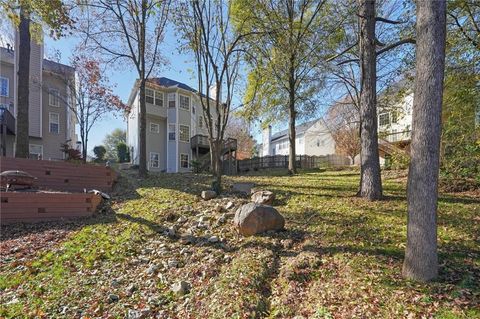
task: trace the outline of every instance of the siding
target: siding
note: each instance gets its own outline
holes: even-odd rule
[[[167,128],[166,119],[149,114],[147,116],[147,141],[147,160],[149,164],[149,170],[154,171],[162,171],[166,170],[166,149],[167,145],[166,141],[167,137]],[[154,168],[150,167],[150,152],[159,153],[159,168]],[[154,133],[150,131],[150,124],[152,122],[160,125],[159,133]]]

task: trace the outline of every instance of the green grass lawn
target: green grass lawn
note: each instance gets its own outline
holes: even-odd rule
[[[53,244],[38,247],[34,252],[5,251],[0,267],[1,317],[10,318],[95,318],[122,318],[143,311],[144,317],[173,318],[292,318],[296,316],[307,318],[480,318],[480,200],[472,195],[440,194],[438,220],[440,276],[437,282],[421,284],[404,280],[400,275],[406,237],[406,201],[404,183],[384,179],[385,201],[369,202],[355,197],[359,177],[357,171],[309,171],[290,177],[280,170],[266,175],[262,171],[249,176],[225,177],[225,190],[235,181],[252,181],[260,188],[274,191],[277,196],[274,205],[286,218],[286,231],[246,238],[237,235],[233,227],[231,213],[224,224],[216,219],[226,211],[220,209],[230,200],[237,207],[249,200],[228,193],[210,201],[202,201],[198,196],[201,190],[209,189],[211,178],[205,175],[181,174],[151,175],[147,180],[139,180],[131,173],[124,173],[110,204],[94,217],[73,222],[49,223],[33,226],[16,225],[2,228],[2,245],[11,245],[46,231],[52,234],[59,230],[66,230],[67,235]],[[175,295],[169,287],[180,279],[191,284],[191,292],[184,296]],[[181,239],[187,234],[196,241],[188,245]],[[206,240],[214,234],[222,240],[214,244]],[[177,228],[175,236],[167,236],[168,228],[173,226]],[[205,225],[195,228],[200,218]],[[183,215],[185,222],[177,221]]]

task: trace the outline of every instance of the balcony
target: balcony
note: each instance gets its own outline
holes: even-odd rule
[[[404,130],[406,131],[396,132],[388,132],[382,133],[380,134],[380,138],[382,138],[387,141],[391,143],[405,142],[410,141],[411,137],[411,131],[409,130]]]
[[[191,139],[191,148],[194,149],[199,149],[208,150],[210,149],[209,138],[208,136],[199,134],[194,136]],[[224,142],[223,152],[231,151],[235,151],[237,148],[237,140],[233,138],[227,138]]]
[[[9,135],[15,135],[15,119],[8,109],[7,108],[2,106],[1,108],[0,106],[0,134],[4,134],[5,133]]]

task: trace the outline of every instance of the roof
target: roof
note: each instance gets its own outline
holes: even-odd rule
[[[315,119],[296,126],[295,130],[296,132],[296,134],[301,134],[308,130],[311,127],[317,122],[322,119]],[[272,135],[271,140],[271,142],[282,138],[288,136],[288,129],[286,129]]]
[[[75,69],[71,66],[60,63],[46,59],[43,59],[43,70],[59,74],[72,73],[72,75],[75,71]],[[14,50],[12,49],[8,49],[4,47],[0,47],[0,60],[3,60],[7,62],[13,63],[14,55]]]
[[[159,78],[150,78],[146,81],[168,88],[177,87],[182,89],[196,93],[198,91],[194,89],[186,84],[176,81],[165,77],[161,77]]]
[[[148,77],[147,82],[160,86],[167,88],[179,88],[193,93],[198,94],[197,90],[184,83],[165,77],[159,77],[157,78],[149,78]],[[131,105],[138,89],[139,81],[137,78],[133,87],[128,100],[128,104]],[[200,95],[204,98],[206,98],[207,97],[203,94]],[[210,100],[214,100],[214,99],[210,97]]]

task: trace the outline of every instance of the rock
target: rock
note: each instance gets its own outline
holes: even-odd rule
[[[182,224],[186,222],[188,219],[186,217],[182,216],[181,216],[177,219],[177,223],[180,224]]]
[[[179,264],[180,263],[176,260],[169,260],[167,263],[168,267],[171,268],[177,268]]]
[[[195,237],[191,235],[185,235],[180,238],[180,243],[185,244],[183,245],[191,244],[195,243]]]
[[[191,288],[189,283],[184,281],[180,281],[172,285],[171,290],[176,294],[182,296],[188,293],[189,293],[190,289]]]
[[[151,275],[155,274],[159,269],[159,266],[155,264],[151,265],[147,270],[147,274]]]
[[[250,194],[252,189],[255,185],[256,184],[250,183],[234,183],[232,186],[232,191],[235,192],[245,194],[247,195]]]
[[[275,198],[275,194],[273,192],[269,191],[258,191],[254,193],[253,193],[251,197],[251,201],[255,203],[267,205],[272,205]]]
[[[130,284],[126,289],[125,292],[127,296],[131,296],[133,293],[133,292],[137,290],[137,288],[134,284]]]
[[[108,302],[112,303],[117,301],[119,300],[119,296],[115,294],[109,294],[108,297]]]
[[[217,243],[219,240],[220,239],[216,236],[212,236],[207,240],[211,243]]]
[[[151,313],[151,310],[148,308],[146,308],[141,310],[129,309],[127,313],[127,319],[140,319],[149,318]]]
[[[221,224],[225,223],[226,219],[226,215],[224,214],[223,214],[217,219],[217,223],[220,224]]]
[[[118,279],[113,279],[111,282],[111,286],[115,288],[119,287],[121,283],[120,282]]]
[[[253,203],[249,203],[240,207],[236,212],[234,219],[234,223],[239,233],[245,236],[249,236],[269,231],[284,230],[285,221],[282,215],[274,208],[270,206]]]
[[[173,227],[169,227],[167,233],[169,237],[174,237],[176,235],[176,231],[175,227],[171,226]]]
[[[228,210],[234,207],[234,203],[231,201],[230,201],[226,204],[225,209]]]
[[[218,195],[217,194],[216,192],[211,190],[206,190],[208,191],[202,191],[201,196],[204,200],[209,200],[214,198]]]

